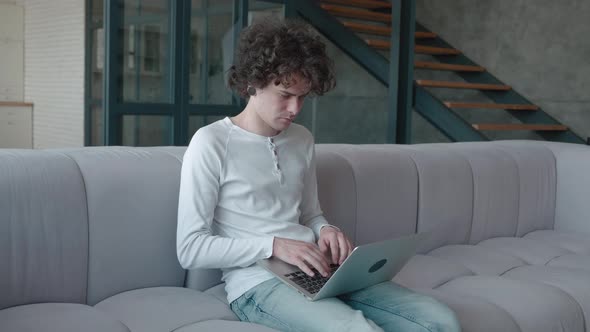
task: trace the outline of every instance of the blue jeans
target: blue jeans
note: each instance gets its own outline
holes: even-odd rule
[[[231,308],[241,320],[261,324],[282,331],[298,331],[302,332],[323,331],[353,331],[357,332],[368,331],[439,332],[460,331],[460,326],[454,314],[449,308],[432,298],[411,291],[392,282],[386,282],[335,298],[328,298],[313,302],[308,300],[294,290],[277,279],[273,278],[251,289],[230,304]]]

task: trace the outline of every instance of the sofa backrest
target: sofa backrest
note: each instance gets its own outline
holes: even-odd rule
[[[440,160],[433,160],[429,163],[425,164],[416,159],[417,164],[423,164],[424,170],[421,174],[421,178],[429,176],[438,178],[439,183],[435,185],[421,181],[420,191],[426,193],[420,197],[420,211],[427,211],[437,201],[445,206],[447,214],[459,210],[464,212],[453,220],[444,220],[433,214],[421,213],[418,222],[420,232],[438,227],[436,234],[440,239],[424,250],[434,249],[444,244],[477,243],[491,237],[520,236],[534,230],[552,228],[555,210],[555,161],[549,150],[534,142],[521,146],[505,143],[468,143],[442,144],[438,146],[415,146],[408,148],[415,153],[418,149],[425,153],[432,149],[436,149],[438,154],[445,154],[449,163],[440,166]],[[448,187],[447,190],[436,195],[429,195],[427,191],[439,184]],[[467,231],[467,241],[450,240],[458,230]],[[453,172],[453,176],[447,176],[447,172]],[[456,174],[459,169],[462,175]]]
[[[63,151],[78,165],[84,182],[88,209],[88,279],[87,302],[92,305],[108,297],[121,292],[138,288],[157,286],[183,286],[186,273],[177,262],[175,246],[176,236],[176,215],[178,198],[179,178],[183,148],[160,148],[98,147]]]
[[[220,282],[220,270],[197,270],[186,272],[179,265],[176,255],[176,221],[180,172],[185,147],[132,148],[128,147],[103,147],[44,151],[0,150],[0,308],[35,302],[72,302],[93,304],[123,291],[152,286],[185,286],[204,290]],[[578,197],[573,172],[587,188],[590,182],[589,173],[576,168],[575,152],[589,148],[553,143],[523,141],[409,145],[363,145],[321,144],[316,146],[319,199],[327,219],[345,231],[357,245],[412,233],[430,231],[434,235],[419,251],[426,252],[447,244],[475,243],[491,237],[524,235],[532,230],[553,228],[557,208],[559,224],[568,225],[573,217],[557,193],[577,202],[575,215],[590,216],[588,204]],[[556,154],[564,159],[556,170]],[[590,157],[584,157],[581,164],[590,165]]]
[[[87,286],[88,227],[86,200],[83,179],[75,162],[65,155],[42,151],[14,150],[0,150],[0,309],[24,304],[40,302],[62,302],[85,303]]]
[[[344,206],[348,214],[356,217],[353,239],[359,244],[415,232],[431,232],[432,236],[419,251],[426,252],[447,244],[473,244],[492,237],[511,236],[521,236],[533,230],[553,228],[555,217],[556,183],[556,165],[554,155],[544,142],[521,141],[423,144],[415,145],[318,145],[318,179],[321,205],[329,221],[339,225],[339,209]],[[332,154],[336,154],[349,165],[336,165],[323,159],[333,159]],[[339,187],[355,188],[356,195],[351,198],[349,193],[332,188],[337,182]],[[352,174],[342,178],[331,171],[338,168],[351,170]]]
[[[318,191],[321,207],[328,221],[341,228],[352,240],[355,244],[363,244],[412,233],[416,231],[418,177],[412,160],[404,150],[394,145],[376,147],[345,145],[319,145],[316,149],[317,159]]]
[[[179,175],[184,148],[146,148],[108,147],[40,151],[0,150],[0,308],[38,302],[69,302],[94,304],[110,296],[124,291],[151,286],[184,286],[186,273],[177,262],[175,246]]]
[[[557,174],[556,205],[554,229],[562,231],[590,233],[590,206],[588,196],[590,189],[590,146],[568,144],[552,142],[546,142],[544,145],[551,150],[555,157]]]

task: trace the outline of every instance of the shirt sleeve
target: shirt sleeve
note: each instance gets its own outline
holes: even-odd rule
[[[210,230],[218,200],[218,196],[220,188],[220,177],[225,149],[224,142],[217,142],[212,135],[199,130],[192,139],[184,155],[181,173],[178,208],[177,243],[177,256],[182,267],[186,269],[244,267],[249,266],[261,259],[271,257],[274,237],[270,236],[247,238],[230,238],[213,235]]]
[[[310,158],[309,167],[305,175],[304,182],[304,186],[301,204],[301,213],[300,220],[302,224],[311,228],[315,235],[317,241],[319,238],[320,232],[323,227],[328,226],[335,227],[330,225],[323,215],[319,202],[317,190],[317,182],[315,156],[315,147],[312,139],[310,150]]]

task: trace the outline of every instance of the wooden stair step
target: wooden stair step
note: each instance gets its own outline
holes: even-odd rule
[[[517,130],[545,131],[567,131],[568,127],[564,125],[554,125],[532,124],[472,124],[473,128],[480,130],[500,131]]]
[[[415,45],[415,53],[424,54],[449,55],[456,55],[462,53],[459,51],[454,49],[446,48],[433,47],[420,45]],[[365,39],[365,42],[370,46],[377,49],[381,49],[385,50],[390,49],[390,41],[381,39]]]
[[[346,21],[342,21],[342,24],[349,29],[355,32],[371,34],[389,36],[391,33],[391,28],[386,26],[379,26],[354,22]]]
[[[342,21],[341,23],[346,27],[351,30],[358,33],[373,34],[375,35],[390,36],[392,29],[387,26],[381,26],[361,23],[348,21]],[[419,39],[428,38],[436,38],[436,34],[432,33],[422,32],[415,32],[415,38]]]
[[[440,55],[457,55],[462,53],[458,50],[450,48],[445,48],[428,46],[420,45],[415,45],[415,53],[421,54]]]
[[[322,0],[321,3],[330,3],[343,5],[353,7],[357,7],[369,9],[391,8],[391,3],[389,2],[370,0]]]
[[[493,84],[483,84],[477,83],[457,82],[445,81],[423,80],[416,80],[416,82],[419,86],[426,87],[446,88],[469,89],[486,90],[507,91],[511,89],[511,87],[507,85]]]
[[[388,23],[391,22],[391,15],[382,13],[372,12],[368,10],[360,9],[356,9],[339,6],[336,5],[320,4],[320,7],[335,16],[352,18],[369,20]]]
[[[432,32],[428,32],[419,31],[415,32],[415,38],[420,39],[425,39],[436,38],[437,36],[437,34]]]
[[[484,72],[485,68],[484,67],[468,65],[460,65],[443,63],[433,62],[419,61],[415,61],[414,64],[415,68],[423,69],[440,70],[456,71],[471,72]]]
[[[462,108],[485,109],[493,109],[516,110],[522,110],[535,111],[539,109],[539,107],[535,105],[529,104],[509,104],[487,103],[480,103],[458,102],[451,102],[447,101],[443,103],[450,108]]]
[[[390,49],[390,42],[386,40],[372,39],[365,39],[365,42],[370,46],[377,49],[381,49],[386,50]]]

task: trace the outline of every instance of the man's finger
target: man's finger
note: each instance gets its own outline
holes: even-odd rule
[[[297,264],[296,263],[297,267],[309,276],[313,278],[314,274],[312,270],[310,268],[305,262],[304,260],[299,260]]]
[[[320,240],[318,244],[321,252],[322,252],[323,255],[327,255],[326,254],[329,249],[328,245],[327,245],[325,240]]]
[[[352,253],[353,247],[349,239],[344,234],[342,237],[343,244],[341,247],[341,260],[340,264],[342,264],[347,257]]]
[[[320,258],[316,257],[315,258],[313,254],[309,254],[304,257],[307,264],[308,263],[309,264],[319,272],[322,276],[327,277],[328,275],[327,264],[322,255]]]
[[[332,262],[333,264],[337,264],[339,257],[339,252],[338,243],[337,239],[332,238],[329,243],[330,243],[330,247]]]
[[[339,247],[340,251],[340,255],[338,263],[340,266],[346,258],[349,250],[349,246],[346,237],[343,235],[338,237]]]
[[[347,257],[350,256],[354,248],[352,244],[348,238],[347,240],[349,247],[349,248],[348,252]]]
[[[319,248],[313,245],[310,245],[305,252],[305,256],[304,257],[307,261],[309,263],[317,270],[321,272],[327,272],[329,265],[325,256],[319,249]],[[320,264],[321,268],[316,267]]]

